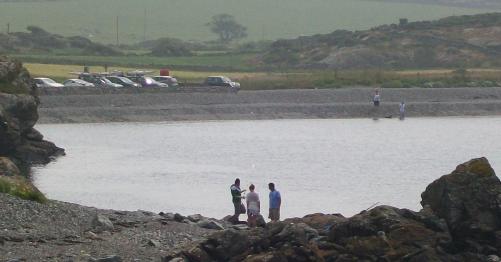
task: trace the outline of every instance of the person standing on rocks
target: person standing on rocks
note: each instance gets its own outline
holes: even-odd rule
[[[273,183],[269,183],[269,191],[270,189],[269,198],[270,202],[269,209],[269,214],[268,218],[273,222],[276,222],[280,220],[280,216],[281,198],[280,192],[275,189],[275,184]]]
[[[234,206],[234,214],[231,219],[232,224],[233,223],[238,223],[240,214],[244,214],[246,210],[244,205],[243,205],[241,201],[244,197],[241,196],[241,194],[246,191],[245,190],[241,190],[240,187],[240,180],[238,177],[230,188],[231,193],[232,197],[232,201]]]
[[[250,192],[246,195],[247,208],[248,220],[248,226],[251,227],[256,227],[257,225],[257,219],[260,214],[260,203],[259,196],[255,191],[254,193],[255,187],[252,183],[249,187]]]

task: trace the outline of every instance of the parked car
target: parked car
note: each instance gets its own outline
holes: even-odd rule
[[[135,76],[127,76],[129,79],[139,84],[143,87],[148,88],[165,88],[169,87],[169,85],[164,83],[161,83],[157,81],[151,77],[147,76],[133,75]]]
[[[109,76],[105,78],[109,79],[108,80],[116,84],[119,84],[127,88],[140,88],[141,86],[140,84],[136,83],[129,79],[125,77],[117,76]]]
[[[153,79],[161,83],[165,83],[166,84],[170,86],[168,87],[177,87],[179,85],[177,79],[173,77],[169,76],[154,76]]]
[[[69,79],[65,81],[64,80],[63,85],[66,87],[95,87],[95,85],[84,80],[80,79]]]
[[[123,88],[123,85],[117,84],[112,82],[105,77],[98,75],[86,73],[83,73],[79,75],[79,79],[81,79],[91,83],[100,88]]]
[[[205,84],[209,86],[213,86],[228,87],[230,91],[237,92],[240,90],[240,83],[232,81],[232,80],[225,76],[210,76],[206,78]]]
[[[102,87],[107,88],[123,88],[124,86],[120,84],[117,84],[112,82],[108,79],[106,77],[102,77],[97,80],[101,83],[101,85]]]
[[[61,88],[65,86],[49,78],[34,78],[35,84],[37,88]]]

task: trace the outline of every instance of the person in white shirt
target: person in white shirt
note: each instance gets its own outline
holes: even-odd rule
[[[379,107],[380,103],[380,100],[381,98],[379,90],[376,90],[373,98],[373,102],[375,107]]]
[[[400,120],[404,120],[405,116],[405,105],[404,101],[402,101],[399,106]]]
[[[249,187],[250,192],[246,195],[247,206],[248,222],[248,226],[251,227],[255,227],[257,224],[257,219],[260,214],[260,203],[259,196],[255,191],[254,193],[255,187],[252,183]]]

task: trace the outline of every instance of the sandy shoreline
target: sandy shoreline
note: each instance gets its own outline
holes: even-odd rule
[[[467,116],[484,116],[501,115],[501,88],[458,88],[426,89],[422,88],[400,89],[383,89],[382,105],[376,114],[371,103],[372,88],[349,88],[330,90],[281,90],[259,91],[242,91],[237,94],[223,93],[154,93],[120,94],[68,95],[52,95],[40,96],[41,104],[39,109],[40,123],[70,123],[180,121],[228,120],[291,119],[356,118],[366,118],[391,116],[398,117],[398,105],[403,99],[407,106],[406,115],[410,117]]]

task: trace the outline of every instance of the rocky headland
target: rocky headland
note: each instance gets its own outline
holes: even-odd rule
[[[39,100],[32,88],[32,81],[27,70],[23,68],[21,63],[4,57],[0,57],[0,192],[10,193],[24,198],[42,201],[43,196],[27,179],[30,167],[36,164],[46,164],[54,157],[58,155],[64,154],[64,150],[58,147],[52,143],[43,139],[43,135],[34,128],[39,116],[38,112]],[[1,91],[8,91],[16,94],[1,93]]]

